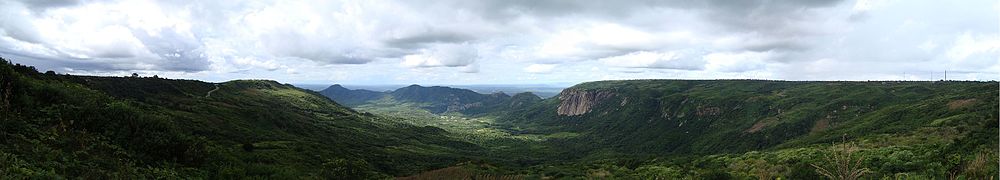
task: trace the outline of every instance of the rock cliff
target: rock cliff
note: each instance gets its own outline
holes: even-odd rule
[[[572,89],[566,89],[559,96],[560,104],[556,112],[560,115],[572,116],[581,115],[590,112],[592,108],[598,105],[603,101],[616,95],[610,91],[587,91]]]

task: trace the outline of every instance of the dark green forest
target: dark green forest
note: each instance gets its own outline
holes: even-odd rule
[[[480,150],[475,145],[449,137],[440,128],[412,126],[395,119],[357,112],[342,106],[314,92],[267,80],[239,80],[216,84],[187,80],[176,80],[142,77],[100,77],[61,75],[53,73],[39,73],[33,67],[11,64],[5,60],[0,68],[2,94],[0,132],[0,176],[12,178],[34,177],[47,178],[68,177],[88,179],[190,178],[228,179],[253,177],[260,178],[319,179],[324,178],[367,179],[412,174],[429,169],[448,166],[465,159]]]
[[[460,88],[411,86],[390,92],[358,91],[340,87],[316,92],[269,80],[237,80],[220,83],[150,77],[103,77],[60,74],[0,59],[0,179],[446,179],[998,179],[998,136],[998,83],[965,81],[874,81],[870,82],[730,80],[639,80],[587,82],[568,88],[556,97],[543,99],[530,93],[508,94],[481,94]]]

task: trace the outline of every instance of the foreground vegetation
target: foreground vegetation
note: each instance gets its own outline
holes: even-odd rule
[[[62,75],[0,61],[0,179],[44,178],[123,179],[244,179],[248,178],[287,179],[446,179],[578,179],[583,178],[622,179],[997,179],[998,159],[997,82],[823,82],[650,80],[593,82],[577,85],[564,92],[564,96],[542,100],[532,94],[471,94],[462,89],[410,86],[406,91],[354,98],[351,109],[332,101],[318,93],[267,80],[240,80],[220,83],[141,77],[99,77]],[[566,92],[594,95],[572,104]],[[568,114],[559,107],[585,105]],[[422,97],[427,93],[433,93],[436,98]]]
[[[480,151],[476,145],[452,138],[440,128],[416,126],[402,123],[397,119],[363,114],[341,106],[312,92],[267,80],[242,80],[216,84],[197,81],[133,77],[97,77],[60,75],[53,73],[39,73],[32,67],[16,65],[3,61],[0,65],[0,134],[0,178],[38,177],[45,178],[72,177],[91,179],[122,178],[204,178],[223,179],[246,178],[383,178],[413,174],[424,170],[444,167],[467,160],[466,156]]]
[[[733,178],[740,179],[820,179],[895,178],[914,179],[988,179],[997,177],[997,106],[997,84],[993,82],[820,82],[638,80],[584,83],[564,91],[564,96],[571,91],[613,94],[603,99],[590,97],[595,105],[582,115],[563,115],[556,112],[566,99],[553,98],[524,107],[503,109],[485,115],[455,113],[435,114],[419,109],[427,102],[398,100],[386,98],[359,105],[355,109],[387,116],[405,117],[412,124],[437,126],[470,140],[480,139],[479,146],[495,148],[511,146],[495,139],[523,139],[521,147],[531,151],[492,152],[514,162],[507,174],[530,178],[559,178],[576,177],[642,179],[658,178],[665,179]],[[453,166],[449,171],[430,171],[428,176],[444,172],[458,173]],[[476,166],[457,166],[473,172],[477,172]],[[536,154],[527,157],[519,153]]]

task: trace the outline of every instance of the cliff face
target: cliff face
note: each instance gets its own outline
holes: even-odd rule
[[[560,115],[572,116],[581,115],[590,112],[592,108],[598,105],[603,101],[616,95],[610,91],[585,91],[573,89],[568,89],[559,94],[560,104],[556,112]]]

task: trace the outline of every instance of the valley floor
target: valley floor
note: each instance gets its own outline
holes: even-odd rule
[[[924,128],[912,133],[880,135],[852,140],[844,140],[829,144],[731,154],[662,156],[635,156],[598,152],[577,159],[557,158],[570,151],[560,151],[557,143],[550,142],[581,136],[575,132],[561,132],[546,134],[521,134],[510,125],[496,122],[495,117],[487,116],[470,117],[459,113],[435,114],[420,108],[422,104],[399,102],[389,97],[385,98],[358,106],[353,109],[384,116],[397,117],[412,125],[438,127],[450,132],[451,136],[468,141],[489,149],[493,160],[461,162],[451,167],[428,171],[399,179],[461,179],[465,178],[482,179],[520,179],[581,178],[648,179],[749,178],[769,179],[781,177],[788,179],[810,179],[825,176],[834,177],[852,174],[868,178],[877,177],[893,179],[934,179],[944,177],[966,177],[995,178],[995,164],[986,162],[997,162],[996,152],[980,151],[967,156],[955,155],[941,158],[939,152],[955,148],[951,144],[961,138],[954,128]],[[872,170],[905,171],[898,173],[885,173]]]

